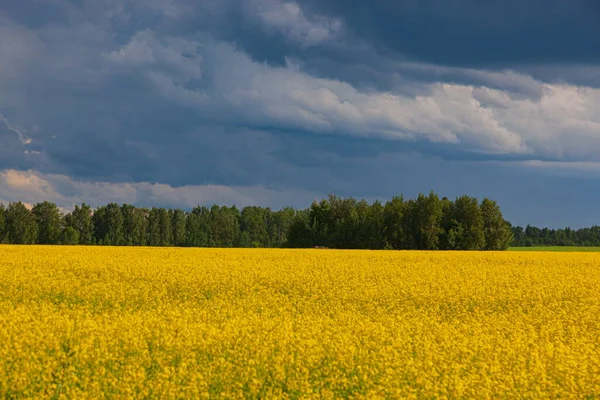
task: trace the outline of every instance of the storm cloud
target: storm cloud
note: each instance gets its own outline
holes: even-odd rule
[[[564,188],[579,196],[598,197],[600,173],[600,9],[593,0],[543,2],[539,0],[496,2],[386,1],[374,2],[247,0],[200,1],[106,0],[54,0],[42,3],[26,0],[0,6],[0,199],[33,202],[48,198],[67,208],[80,201],[102,200],[189,208],[196,204],[262,204],[275,207],[307,205],[314,199],[332,192],[371,199],[434,190],[451,197],[464,193],[498,199],[509,220],[518,223],[589,225],[600,221],[592,201],[565,211]]]

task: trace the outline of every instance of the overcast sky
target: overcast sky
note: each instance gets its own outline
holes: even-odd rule
[[[382,201],[401,193],[409,197],[431,190],[450,198],[463,194],[496,199],[511,223],[555,227],[600,225],[600,3],[596,0],[377,0],[309,0],[303,1],[251,0],[0,0],[0,201],[53,201],[66,209],[83,201],[96,206],[112,201],[141,205],[190,208],[198,204],[225,204],[305,207],[328,193]]]

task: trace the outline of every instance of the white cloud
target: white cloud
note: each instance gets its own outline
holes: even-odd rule
[[[306,47],[316,46],[328,41],[337,36],[342,31],[343,27],[342,22],[338,19],[329,18],[322,16],[314,16],[308,17],[297,2],[284,2],[277,0],[252,0],[243,3],[247,15],[258,20],[266,31],[283,35],[291,42]]]
[[[199,205],[237,205],[241,207],[251,205],[270,205],[275,207],[307,205],[316,197],[311,193],[303,190],[275,189],[256,186],[193,185],[174,187],[166,184],[145,182],[127,183],[116,183],[75,180],[65,175],[53,174],[45,174],[35,170],[22,171],[9,169],[0,171],[0,198],[2,202],[21,201],[33,204],[46,200],[54,202],[62,209],[69,210],[76,204],[84,202],[95,207],[111,202],[126,203],[142,206],[159,206],[189,208]]]
[[[521,138],[515,133],[505,128],[495,119],[492,111],[481,104],[473,95],[474,87],[448,84],[435,84],[427,86],[427,94],[413,98],[386,93],[360,91],[345,82],[313,77],[296,69],[291,65],[281,68],[256,63],[227,44],[212,44],[203,47],[203,59],[209,59],[211,64],[219,67],[209,70],[205,80],[206,92],[199,92],[181,85],[172,84],[169,76],[154,74],[151,79],[170,99],[199,108],[211,118],[226,118],[226,122],[233,121],[250,124],[276,126],[282,129],[302,129],[317,133],[375,137],[397,140],[408,140],[421,139],[437,142],[459,143],[470,149],[481,151],[522,153],[528,151]]]
[[[496,119],[502,123],[506,128],[518,133],[537,154],[552,157],[566,161],[576,159],[587,161],[600,161],[600,102],[600,89],[567,85],[556,85],[544,84],[542,97],[538,100],[526,99],[512,99],[506,103],[506,107],[497,107],[492,109]]]
[[[523,94],[529,97],[538,99],[541,96],[543,83],[524,73],[508,70],[495,71],[487,70],[480,70],[472,68],[442,66],[424,63],[403,61],[392,64],[397,68],[399,74],[417,74],[421,76],[425,76],[430,80],[437,80],[443,82],[468,81],[471,85],[498,89],[513,94]]]
[[[166,70],[151,76],[152,80],[169,99],[198,108],[198,112],[212,119],[221,119],[221,122],[304,130],[316,133],[385,138],[391,140],[423,140],[452,143],[470,151],[513,154],[529,154],[531,158],[551,157],[561,160],[577,158],[591,161],[600,160],[600,115],[600,89],[564,84],[550,84],[536,81],[530,77],[508,71],[501,73],[466,71],[466,75],[479,76],[479,80],[502,88],[451,83],[423,84],[418,96],[360,90],[344,82],[312,76],[298,69],[291,63],[284,67],[275,67],[255,62],[228,44],[211,42],[202,47],[200,58],[213,66],[204,72],[202,92],[175,80]],[[533,96],[516,96],[512,89],[521,87],[524,82],[528,85],[526,89]]]
[[[43,134],[51,135],[39,114],[45,113],[45,121],[71,120],[74,107],[65,107],[82,98],[89,106],[97,96],[99,111],[107,97],[103,89],[114,90],[111,96],[120,96],[115,87],[121,83],[122,73],[144,76],[167,99],[193,108],[199,118],[212,124],[260,127],[272,127],[276,130],[304,130],[312,133],[398,140],[421,140],[448,144],[468,151],[515,154],[532,159],[580,160],[586,162],[600,162],[600,89],[568,84],[545,83],[519,72],[453,68],[414,63],[398,63],[398,74],[418,71],[433,78],[434,83],[418,83],[417,95],[361,89],[346,82],[313,76],[290,61],[285,67],[276,67],[257,62],[230,44],[206,40],[202,43],[198,38],[165,36],[148,29],[139,32],[120,48],[115,47],[115,38],[105,26],[82,22],[70,27],[49,25],[38,29],[27,29],[5,19],[0,19],[0,109],[22,110],[14,125],[25,126],[37,142],[43,144]],[[297,3],[266,0],[243,2],[243,13],[252,13],[266,28],[306,47],[326,42],[345,32],[338,21],[311,15]],[[116,14],[129,12],[122,2],[107,0]],[[50,89],[56,90],[55,83],[65,83],[64,90],[52,92],[43,85],[49,82]],[[81,128],[74,129],[63,136],[80,134]],[[148,1],[144,7],[155,7],[158,2]],[[40,124],[40,134],[29,128]],[[117,127],[121,115],[112,116]],[[591,68],[588,73],[597,75],[597,69]],[[204,0],[203,7],[215,4]],[[178,6],[181,2],[173,1],[167,4]]]
[[[104,55],[111,63],[138,68],[147,68],[151,71],[168,71],[174,81],[186,81],[202,78],[202,59],[198,52],[200,43],[179,38],[169,37],[161,41],[152,30],[147,29],[136,34],[127,45],[118,50],[116,50]]]
[[[0,113],[0,123],[4,125],[5,129],[14,134],[15,134],[19,141],[20,141],[21,145],[26,145],[31,144],[32,140],[32,139],[27,137],[22,131],[14,127],[12,127],[10,123],[2,113]]]

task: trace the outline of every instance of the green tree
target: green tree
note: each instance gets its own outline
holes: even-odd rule
[[[396,196],[386,203],[383,210],[384,228],[387,245],[393,249],[402,249],[406,247],[403,225],[405,206],[404,200],[402,196]]]
[[[186,246],[187,242],[186,233],[186,221],[187,223],[186,214],[182,209],[175,209],[172,214],[173,241],[173,245],[180,247]]]
[[[6,209],[4,205],[0,203],[0,244],[1,244],[5,243],[7,238],[6,225]]]
[[[133,239],[134,231],[136,227],[134,222],[135,208],[133,205],[127,204],[123,204],[121,207],[121,212],[123,216],[123,244],[129,246],[133,246]]]
[[[453,219],[452,211],[454,206],[453,201],[449,200],[446,196],[441,199],[442,207],[442,215],[441,224],[442,230],[439,236],[439,249],[444,250],[451,250],[455,249],[456,245],[457,235],[458,235],[456,223]]]
[[[485,247],[484,226],[484,222],[481,210],[477,199],[469,196],[462,196],[457,198],[454,202],[450,202],[446,199],[442,199],[443,205],[443,214],[442,223],[444,230],[440,243],[441,249],[456,250],[481,250]]]
[[[372,231],[369,219],[369,210],[370,206],[366,200],[363,199],[351,205],[349,216],[345,225],[344,233],[346,245],[345,248],[362,249],[370,249],[370,244]]]
[[[110,203],[106,206],[100,207],[94,212],[93,219],[96,241],[99,244],[117,246],[124,244],[124,232],[123,228],[124,218],[119,205],[115,203]]]
[[[271,210],[267,208],[252,206],[248,206],[243,209],[240,216],[240,237],[244,239],[240,241],[240,247],[270,247],[269,225],[271,218]]]
[[[326,202],[330,205],[325,210],[325,222],[328,234],[324,241],[325,247],[346,249],[359,248],[366,248],[367,244],[362,231],[363,226],[362,223],[366,221],[369,207],[368,203],[362,199],[359,203],[354,197],[343,198],[330,194]]]
[[[172,211],[162,208],[161,207],[159,217],[160,225],[159,223],[160,231],[160,246],[173,246],[173,236],[172,215]]]
[[[78,231],[74,228],[70,226],[66,226],[63,230],[61,234],[59,242],[63,245],[76,245],[80,243],[80,239]]]
[[[106,206],[100,206],[93,212],[92,221],[94,233],[94,243],[101,245],[108,245],[106,238],[107,238],[108,228],[107,210]]]
[[[134,247],[135,246],[147,246],[147,233],[149,210],[146,208],[135,208],[133,215],[133,230],[131,234]]]
[[[411,238],[410,243],[412,248],[423,250],[434,250],[438,249],[439,241],[439,237],[443,232],[441,224],[443,213],[443,203],[435,193],[431,192],[428,196],[421,194],[413,201],[407,202],[407,214],[405,217],[406,225],[406,230],[410,232]]]
[[[467,250],[483,250],[485,247],[484,222],[483,215],[476,198],[464,195],[456,199],[454,203],[454,217],[463,227],[463,234],[462,239],[460,242],[460,249]]]
[[[333,248],[396,249],[480,249],[493,250],[506,249],[512,240],[525,245],[600,245],[600,227],[583,228],[578,230],[528,227],[512,227],[503,217],[497,204],[485,198],[480,204],[473,197],[463,196],[451,201],[431,193],[406,200],[401,196],[395,197],[383,205],[378,201],[370,203],[352,198],[342,198],[332,194],[304,210],[284,209],[276,211],[263,207],[246,207],[241,212],[235,207],[213,205],[210,209],[198,205],[190,213],[162,208],[145,209],[126,204],[121,206],[113,203],[98,208],[94,211],[84,203],[62,217],[56,205],[47,201],[37,204],[31,211],[22,203],[10,203],[8,208],[0,207],[0,243],[89,244],[118,245],[245,247],[303,247],[324,246]]]
[[[150,210],[148,217],[147,230],[147,245],[155,247],[160,245],[161,241],[160,220],[160,209],[155,207]]]
[[[91,245],[94,241],[94,225],[92,219],[92,210],[90,206],[84,203],[80,206],[75,206],[73,211],[65,215],[65,226],[73,228],[78,234],[79,244],[86,245]]]
[[[123,216],[123,244],[130,246],[142,246],[146,244],[146,220],[147,210],[142,208],[140,209],[128,204],[121,205],[121,212]]]
[[[286,244],[285,247],[294,248],[309,248],[315,246],[315,244],[311,227],[311,210],[296,210],[290,226]]]
[[[336,212],[339,216],[342,212],[342,207],[338,206],[338,200],[337,196],[330,194],[328,200],[323,199],[319,202],[314,201],[309,208],[309,223],[311,234],[311,241],[314,246],[337,247],[339,240],[337,237],[336,226],[336,218],[334,214],[334,208],[336,208]]]
[[[239,224],[240,213],[236,206],[229,207],[225,206],[220,207],[215,205],[210,208],[210,216],[209,223],[212,241],[211,245],[217,247],[232,247],[238,242],[240,229]]]
[[[374,201],[368,208],[365,223],[367,227],[366,231],[368,236],[365,241],[366,246],[365,248],[376,250],[380,250],[386,248],[387,244],[385,229],[384,206],[378,201]]]
[[[496,202],[485,198],[482,202],[480,207],[482,212],[485,243],[484,250],[506,250],[509,246],[513,239],[513,233],[509,224],[504,219],[499,207]]]
[[[187,246],[192,247],[208,247],[211,243],[209,220],[210,222],[210,211],[207,207],[199,206],[193,209],[192,212],[187,215],[186,226],[186,238]]]
[[[59,210],[56,204],[46,201],[35,205],[32,210],[34,216],[38,227],[38,233],[37,244],[43,244],[50,245],[59,243],[59,241],[62,229],[62,218]]]
[[[35,244],[38,236],[38,229],[35,218],[31,211],[21,202],[10,203],[5,213],[8,238],[8,242],[12,244]]]
[[[273,212],[270,220],[269,229],[270,241],[273,247],[284,247],[288,241],[288,237],[295,214],[295,209],[288,207],[284,208],[284,209]]]
[[[171,246],[173,242],[172,214],[164,208],[151,208],[148,218],[148,245],[153,246]]]
[[[512,231],[514,239],[513,240],[512,245],[519,247],[526,246],[526,238],[524,229],[520,226],[514,226],[516,227],[512,227]],[[485,234],[486,238],[486,248],[484,249],[488,250],[488,246],[491,244],[488,241],[489,234],[487,233]],[[482,214],[484,212],[483,209],[483,202],[481,206],[482,210]],[[485,232],[485,221],[484,223],[484,234]],[[557,233],[557,242],[558,240],[558,231]]]
[[[124,238],[123,233],[123,225],[124,221],[120,206],[115,203],[109,203],[107,206],[108,230],[108,238],[112,246],[118,246],[123,245]]]

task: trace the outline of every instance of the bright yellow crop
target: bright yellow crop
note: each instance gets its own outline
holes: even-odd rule
[[[0,247],[0,397],[71,398],[197,398],[206,397],[333,398],[340,397],[381,398],[467,397],[478,398],[600,397],[600,254],[577,253],[391,252],[307,250],[249,250],[52,247]]]

